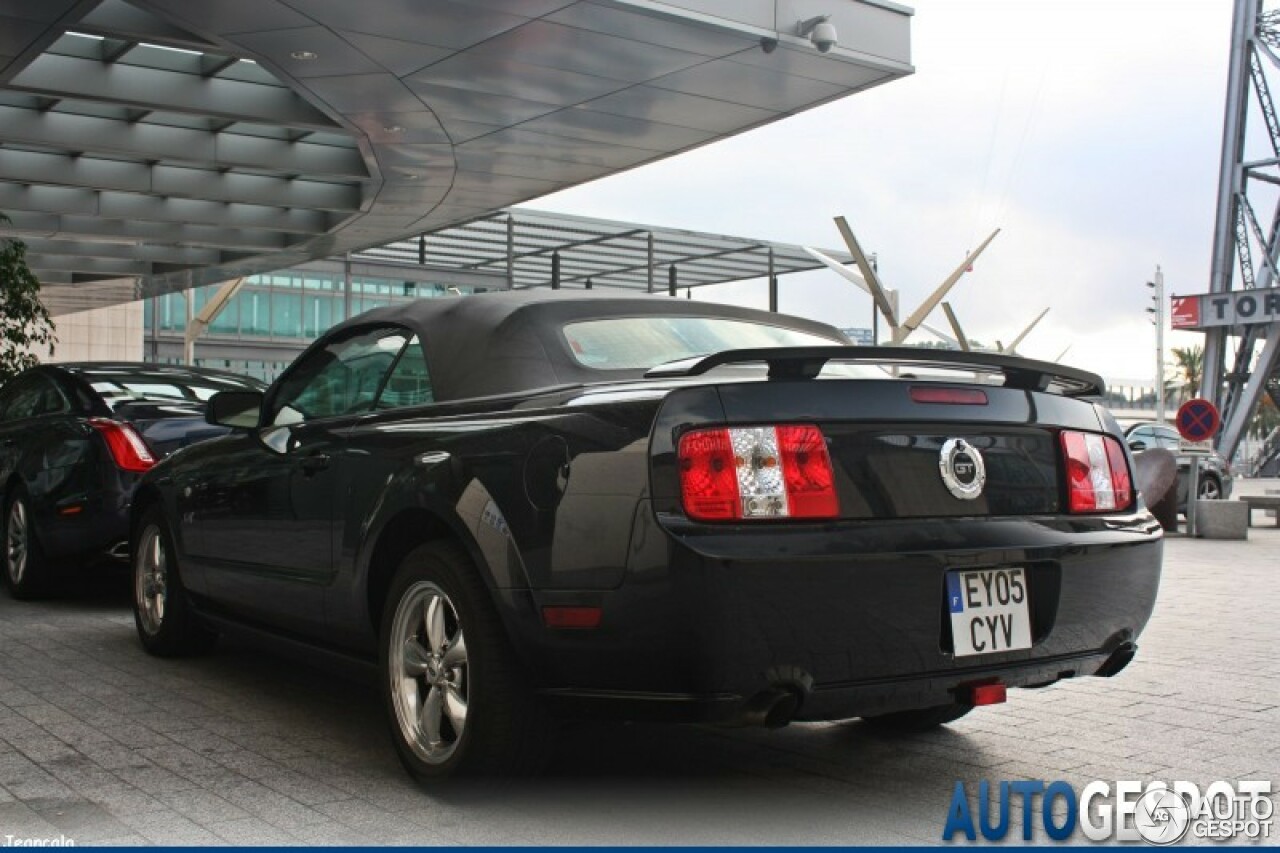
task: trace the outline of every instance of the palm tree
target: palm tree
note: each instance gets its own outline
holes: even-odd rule
[[[1182,377],[1187,398],[1198,396],[1202,376],[1203,360],[1203,348],[1199,344],[1191,347],[1180,348],[1174,347],[1172,351],[1177,367]]]

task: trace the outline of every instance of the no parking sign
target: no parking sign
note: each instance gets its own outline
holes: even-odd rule
[[[1217,432],[1221,424],[1219,411],[1213,403],[1201,398],[1195,398],[1186,402],[1179,408],[1175,420],[1175,425],[1184,442],[1180,449],[1182,453],[1197,453],[1208,455],[1211,451],[1210,441]]]

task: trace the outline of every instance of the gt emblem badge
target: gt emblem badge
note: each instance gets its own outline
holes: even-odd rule
[[[978,498],[983,492],[986,477],[984,461],[979,451],[963,439],[954,438],[946,440],[941,449],[939,465],[942,480],[950,493],[955,497],[962,500],[972,500]]]

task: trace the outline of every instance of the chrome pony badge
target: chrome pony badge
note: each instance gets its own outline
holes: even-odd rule
[[[984,461],[979,451],[963,439],[953,438],[947,440],[941,448],[939,465],[941,477],[949,492],[959,500],[972,500],[978,498],[983,492],[986,477]]]

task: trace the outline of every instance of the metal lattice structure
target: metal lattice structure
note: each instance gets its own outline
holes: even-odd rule
[[[1280,11],[1263,12],[1261,0],[1237,0],[1235,8],[1210,288],[1211,294],[1232,291],[1235,270],[1239,270],[1238,289],[1268,289],[1280,285],[1280,127],[1268,77],[1280,71]],[[1206,331],[1202,391],[1222,410],[1224,426],[1217,439],[1218,450],[1231,459],[1263,394],[1271,394],[1274,400],[1280,363],[1280,323],[1216,327]],[[1263,157],[1250,157],[1247,143],[1262,140],[1270,147]],[[1273,208],[1268,229],[1264,232],[1257,212],[1269,203]],[[1253,115],[1262,119],[1257,131],[1249,126]]]
[[[770,304],[776,309],[776,277],[820,267],[800,246],[775,242],[517,208],[512,208],[412,239],[365,250],[352,256],[360,260],[424,266],[436,270],[502,275],[509,287],[621,288],[649,292],[670,292],[673,285],[681,289],[758,278],[772,281]],[[844,263],[852,261],[845,253],[831,252]]]

